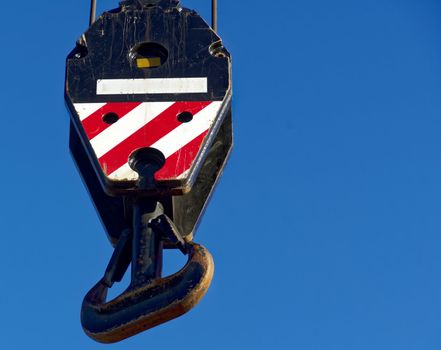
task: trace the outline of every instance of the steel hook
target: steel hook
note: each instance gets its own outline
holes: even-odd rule
[[[83,327],[87,335],[98,342],[107,343],[117,342],[183,315],[195,306],[201,299],[208,289],[212,279],[214,270],[214,263],[211,255],[205,247],[191,242],[188,247],[189,257],[187,264],[177,273],[169,277],[156,279],[145,285],[134,289],[129,289],[114,300],[106,302],[107,294],[109,287],[103,277],[86,295],[82,304],[81,319]]]
[[[133,207],[133,228],[125,230],[122,234],[112,256],[103,278],[88,292],[83,301],[81,313],[81,320],[83,328],[87,335],[98,342],[107,343],[117,342],[183,315],[197,304],[205,294],[209,287],[213,276],[214,266],[213,258],[207,249],[198,244],[184,241],[171,220],[163,212],[163,206],[159,203],[146,200],[142,198],[135,200]],[[162,256],[162,243],[165,239],[189,257],[185,266],[178,272],[168,277],[161,278]],[[128,289],[115,299],[106,302],[107,293],[114,283],[121,281],[131,261],[132,265],[131,283]]]

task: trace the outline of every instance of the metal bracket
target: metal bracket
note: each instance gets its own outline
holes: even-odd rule
[[[212,27],[215,32],[217,32],[218,22],[218,11],[217,0],[212,0]],[[91,0],[89,26],[90,26],[95,22],[96,14],[96,0]]]

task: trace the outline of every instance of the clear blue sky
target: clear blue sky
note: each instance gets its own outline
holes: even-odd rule
[[[197,240],[209,248],[215,257],[216,269],[213,285],[199,306],[187,315],[108,349],[256,349],[343,350],[440,350],[441,341],[441,3],[436,0],[370,0],[246,1],[220,0],[220,34],[234,58],[234,97],[235,151],[198,232]],[[83,296],[101,275],[112,251],[68,152],[68,114],[63,103],[64,59],[88,24],[88,1],[37,1],[23,0],[4,7],[0,30],[2,48],[0,58],[2,125],[0,129],[1,188],[0,301],[0,349],[72,350],[104,348],[84,336],[78,318]],[[182,3],[209,18],[209,0],[187,0]],[[100,11],[116,7],[117,1],[99,0]],[[170,256],[169,270],[183,261],[177,256]]]

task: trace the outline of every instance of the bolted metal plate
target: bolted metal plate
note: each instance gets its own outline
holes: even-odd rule
[[[229,53],[223,48],[219,37],[196,12],[182,8],[174,1],[139,2],[127,0],[116,10],[105,13],[82,35],[76,47],[68,57],[66,76],[66,101],[71,113],[72,124],[101,185],[106,193],[111,195],[128,194],[139,191],[136,186],[138,175],[129,165],[130,156],[140,148],[151,147],[160,150],[166,159],[165,165],[155,174],[156,186],[146,191],[156,195],[177,195],[189,192],[194,184],[216,137],[231,107],[231,62]]]

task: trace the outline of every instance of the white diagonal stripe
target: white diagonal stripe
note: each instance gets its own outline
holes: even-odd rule
[[[218,113],[222,102],[213,102],[203,110],[196,114],[191,122],[182,124],[178,127],[149,147],[159,149],[164,155],[166,159],[206,131],[210,128]],[[138,178],[138,174],[131,169],[127,163],[109,175],[109,178],[113,180],[135,180]]]
[[[154,119],[163,112],[174,104],[176,102],[149,102],[147,103],[143,103],[124,116],[114,124],[99,134],[90,141],[97,158],[101,157],[130,136]]]
[[[84,120],[94,113],[106,104],[107,103],[75,103],[74,106],[78,114],[80,120],[82,121]]]
[[[107,79],[97,80],[97,87],[96,95],[103,95],[154,94],[194,93],[207,93],[208,89],[208,79],[205,77],[197,78],[160,78],[138,79]]]
[[[217,115],[221,102],[214,102],[195,115],[192,121],[188,123],[184,123],[156,142],[150,147],[160,150],[164,155],[166,159],[173,154],[210,128]]]
[[[108,176],[110,179],[115,180],[124,180],[133,181],[138,179],[138,174],[131,169],[128,163],[126,163],[121,167]]]

